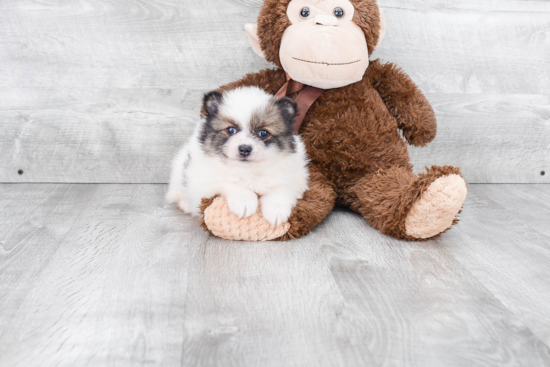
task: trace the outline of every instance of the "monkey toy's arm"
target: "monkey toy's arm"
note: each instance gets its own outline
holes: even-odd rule
[[[373,60],[369,66],[367,73],[373,86],[379,93],[393,117],[397,120],[399,129],[401,129],[405,138],[409,144],[417,146],[424,146],[433,140],[436,136],[437,126],[434,112],[428,101],[422,93],[406,73],[393,64],[389,63],[385,64],[381,64],[379,60]]]

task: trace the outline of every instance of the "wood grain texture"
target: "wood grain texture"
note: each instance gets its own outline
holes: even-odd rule
[[[133,88],[127,89],[96,89],[44,90],[12,89],[0,91],[0,96],[7,96],[0,103],[0,125],[4,129],[0,141],[0,151],[7,153],[0,157],[0,182],[114,182],[161,183],[168,182],[171,160],[190,134],[199,118],[200,94],[181,89]],[[24,170],[24,175],[18,175],[18,170]],[[28,110],[27,105],[35,106]]]
[[[3,128],[3,135],[0,139],[0,151],[7,153],[0,155],[0,182],[80,182],[164,183],[168,181],[171,161],[181,145],[190,135],[199,118],[198,114],[202,92],[174,88],[122,89],[29,90],[25,89],[0,90],[0,124]],[[508,182],[531,183],[550,183],[550,96],[537,95],[512,95],[428,94],[439,120],[438,134],[435,141],[424,148],[409,147],[417,171],[422,171],[426,165],[455,165],[461,167],[469,183],[495,183]],[[541,177],[541,170],[549,174]],[[23,169],[23,176],[17,173]]]
[[[550,323],[550,252],[550,185],[477,185],[470,192],[469,208],[465,211],[470,211],[472,215],[463,215],[460,233],[451,233],[438,241],[440,245],[450,248],[457,259],[469,269],[484,285],[492,293],[509,309],[516,314],[522,315],[522,322],[541,340],[550,346],[550,330],[543,325]]]
[[[229,242],[207,236],[193,219],[162,203],[166,185],[84,185],[0,184],[2,231],[0,235],[0,366],[128,366],[132,365],[243,366],[545,366],[550,364],[549,272],[550,250],[550,185],[470,185],[468,201],[460,225],[436,241],[413,244],[392,239],[371,228],[359,215],[338,209],[309,236],[289,243]]]
[[[418,2],[391,0],[378,0],[385,12],[388,26],[386,38],[373,56],[394,62],[406,70],[415,82],[428,93],[550,94],[550,71],[547,66],[550,62],[550,40],[549,36],[550,14],[550,3],[546,1],[495,1],[461,1],[433,0]]]
[[[519,95],[431,94],[427,96],[432,104],[438,119],[438,133],[434,142],[423,148],[409,147],[412,161],[415,165],[415,170],[419,172],[427,165],[452,165],[461,167],[466,180],[471,183],[550,183],[550,176],[541,174],[550,172],[550,96],[542,95]]]
[[[75,2],[43,2],[31,0],[4,1],[0,2],[0,31],[2,35],[0,59],[0,86],[9,87],[137,87],[183,87],[193,89],[212,89],[268,64],[256,57],[248,46],[243,24],[254,22],[261,6],[262,0],[185,1],[169,0],[111,2],[102,0],[86,0]],[[412,2],[393,0],[380,0],[380,6],[386,10],[388,21],[388,35],[375,56],[401,64],[426,93],[479,93],[550,94],[550,72],[547,67],[550,59],[550,41],[548,37],[550,5],[547,1],[492,0],[484,2],[439,0]]]
[[[33,0],[0,0],[0,148],[0,182],[65,182],[162,183],[168,180],[169,162],[196,122],[201,94],[218,86],[270,65],[256,56],[248,46],[242,24],[255,21],[262,0],[187,1],[165,0],[111,2],[96,0],[42,2]],[[467,181],[475,183],[549,183],[550,175],[541,176],[541,171],[550,172],[550,36],[550,3],[546,1],[495,0],[475,1],[432,0],[420,2],[380,0],[388,19],[388,35],[374,56],[402,66],[427,94],[438,114],[440,128],[437,140],[426,149],[412,149],[411,154],[418,171],[426,164],[451,164],[463,167]]]
[[[192,243],[189,228],[195,226],[189,221],[181,221],[175,212],[165,211],[159,205],[164,187],[75,185],[6,185],[0,187],[2,228],[0,247],[0,366],[96,366],[149,364],[178,365],[182,351],[184,310],[187,279],[187,243]]]
[[[214,1],[163,0],[141,1],[124,0],[115,2],[103,0],[62,1],[44,2],[32,0],[12,1],[3,0],[0,4],[0,31],[2,35],[0,59],[0,86],[4,87],[61,88],[87,88],[176,87],[213,89],[220,85],[268,63],[253,55],[244,32],[244,24],[255,19],[259,10],[258,5],[252,6],[246,2],[230,0]]]

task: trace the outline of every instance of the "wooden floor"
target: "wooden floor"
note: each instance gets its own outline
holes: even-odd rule
[[[0,366],[368,366],[550,366],[550,185],[472,185],[460,225],[437,240],[423,243],[409,243],[390,239],[374,230],[358,215],[339,208],[307,238],[287,243],[256,243],[230,242],[207,236],[192,219],[162,201],[166,185],[30,184],[0,184],[1,207],[0,258]]]

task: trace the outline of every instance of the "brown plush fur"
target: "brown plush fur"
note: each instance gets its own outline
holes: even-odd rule
[[[335,204],[345,205],[364,216],[372,226],[391,236],[402,239],[415,240],[405,234],[405,219],[411,208],[420,198],[423,191],[438,178],[450,174],[461,174],[455,167],[432,167],[419,176],[414,175],[407,148],[407,142],[413,145],[424,146],[436,137],[436,119],[430,104],[409,77],[396,66],[373,60],[368,68],[362,81],[340,88],[327,90],[313,105],[306,116],[300,130],[311,161],[310,189],[294,209],[290,219],[291,229],[283,239],[291,239],[305,235],[331,212]],[[278,55],[283,32],[289,24],[285,11],[290,0],[266,0],[258,20],[258,32],[263,50],[268,60],[275,63],[279,68],[275,70],[265,70],[246,76],[240,80],[220,88],[221,92],[241,86],[258,86],[270,93],[276,93],[285,82],[285,74],[281,67]],[[378,39],[379,13],[375,0],[351,0],[356,9],[354,20],[364,31],[371,52]],[[398,130],[403,132],[404,140]]]
[[[407,235],[405,229],[405,219],[413,205],[421,198],[421,194],[437,179],[452,174],[460,174],[460,169],[449,166],[440,167],[432,166],[426,173],[416,176],[409,169],[402,167],[392,167],[386,170],[381,170],[368,176],[363,177],[348,190],[344,198],[345,203],[353,210],[363,215],[371,225],[388,235],[409,240],[418,240]]]

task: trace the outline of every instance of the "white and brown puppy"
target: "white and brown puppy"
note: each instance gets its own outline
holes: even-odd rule
[[[206,119],[198,124],[190,141],[181,150],[174,161],[169,189],[167,196],[169,202],[177,203],[182,210],[193,215],[199,215],[199,207],[202,198],[208,198],[218,194],[224,196],[231,211],[240,218],[252,216],[256,212],[260,201],[262,215],[272,226],[277,226],[287,221],[297,201],[307,189],[308,173],[305,147],[300,138],[294,131],[292,121],[297,114],[295,102],[288,98],[279,99],[256,87],[243,87],[221,94],[215,91],[204,95],[204,109],[206,113]]]

